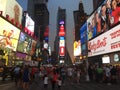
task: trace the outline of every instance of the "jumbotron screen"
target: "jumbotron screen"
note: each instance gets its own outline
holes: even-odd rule
[[[19,35],[20,33],[20,29],[19,29],[12,24],[7,21],[1,17],[0,18],[0,48],[4,48],[2,47],[7,48],[9,48],[14,51],[16,51],[17,46],[18,42]]]

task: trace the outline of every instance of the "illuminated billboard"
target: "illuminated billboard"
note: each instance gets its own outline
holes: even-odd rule
[[[34,29],[35,23],[34,22],[28,14],[29,13],[25,13],[25,29],[24,27],[25,32],[26,32],[32,36],[34,33]]]
[[[117,1],[115,0],[105,0],[98,8],[98,9],[94,11],[94,12],[87,20],[87,32],[88,40],[90,40],[99,35],[109,30],[114,26],[117,25],[117,24],[120,20],[120,13],[119,15],[120,11],[120,8]]]
[[[94,39],[93,39],[88,42],[88,49],[89,53],[88,51],[88,57],[99,55],[103,54],[108,53],[119,51],[120,51],[120,24],[118,25],[106,32],[102,34]]]
[[[59,54],[60,56],[64,56],[65,54],[65,38],[64,37],[60,37],[59,44]]]
[[[22,32],[21,31],[18,43],[17,51],[24,53],[30,54],[31,49],[32,45],[31,47],[32,41],[32,40],[29,36]]]
[[[65,48],[66,47],[63,46],[59,47],[59,54],[60,56],[64,56],[65,54]]]
[[[16,51],[17,43],[18,45],[18,40],[20,32],[20,30],[16,27],[2,18],[0,16],[0,46],[2,46],[12,49],[14,51]]]
[[[82,26],[80,29],[80,36],[81,44],[85,43],[87,40],[87,23],[86,23],[83,25]]]
[[[22,7],[18,4],[16,0],[0,0],[0,11],[3,11],[3,16],[9,15],[9,18],[14,20],[15,22],[16,24],[16,22],[20,24],[21,24],[22,16]]]
[[[78,41],[74,41],[74,56],[80,56],[81,54],[81,44],[80,40]]]
[[[31,51],[30,50],[30,55],[34,55],[35,53],[36,46],[37,42],[34,40],[32,40]]]

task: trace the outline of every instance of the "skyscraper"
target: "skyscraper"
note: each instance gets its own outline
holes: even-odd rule
[[[82,1],[80,1],[79,6],[79,10],[77,10],[73,12],[74,16],[75,29],[74,34],[75,32],[75,37],[74,37],[76,41],[80,40],[80,28],[87,18],[88,16],[84,11],[83,5]]]
[[[28,0],[28,6],[27,10],[31,17],[34,19],[35,23],[35,36],[36,36],[40,39],[41,43],[44,39],[44,32],[46,28],[49,24],[49,13],[47,8],[47,4],[48,0]]]
[[[56,28],[57,32],[56,30],[56,36],[54,44],[54,48],[57,54],[58,57],[59,55],[59,35],[60,27],[61,23],[60,25],[61,22],[64,26],[64,30],[67,30],[65,29],[66,25],[66,9],[62,9],[61,7],[58,7],[57,18],[57,30]],[[61,57],[60,56],[60,58],[61,58]],[[63,56],[63,58],[64,58],[64,57]],[[59,58],[58,59],[59,61]]]

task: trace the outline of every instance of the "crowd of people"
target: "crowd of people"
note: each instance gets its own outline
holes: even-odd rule
[[[83,77],[81,76],[86,76],[86,72],[84,68],[79,65],[75,65],[67,66],[63,65],[57,66],[40,66],[39,68],[37,67],[31,67],[28,65],[23,66],[21,67],[17,65],[17,66],[14,67],[10,69],[11,75],[11,80],[14,80],[17,87],[22,87],[23,89],[24,90],[29,90],[30,84],[32,84],[37,76],[39,77],[39,80],[37,81],[41,82],[42,81],[43,87],[45,90],[49,90],[48,89],[50,85],[52,90],[56,90],[57,87],[57,90],[61,90],[61,87],[67,84],[66,82],[69,82],[70,85],[74,84],[78,84],[82,83],[81,80]],[[87,68],[89,77],[89,82],[104,83],[109,84],[107,85],[113,84],[117,84],[118,80],[120,80],[120,66],[116,66],[108,65],[110,66],[100,65],[89,65],[88,70]],[[2,68],[0,68],[0,71],[8,71],[4,68],[6,67]],[[4,72],[2,76],[3,76],[3,82],[5,79],[5,72]]]
[[[120,66],[108,65],[89,65],[88,72],[89,77],[90,81],[95,81],[101,83],[107,83],[109,85],[113,84],[117,84],[118,80],[120,80]]]

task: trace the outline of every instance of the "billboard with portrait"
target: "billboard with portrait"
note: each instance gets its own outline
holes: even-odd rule
[[[34,22],[28,14],[29,13],[24,12],[25,16],[25,27],[24,28],[25,32],[26,32],[32,36],[34,33],[34,29],[35,23]]]
[[[16,51],[17,43],[18,45],[18,40],[20,32],[20,29],[19,29],[13,25],[2,18],[0,16],[0,46],[8,47],[9,48],[13,50],[14,51]]]
[[[81,54],[81,43],[79,39],[78,41],[74,41],[74,56],[80,56]]]
[[[17,51],[24,53],[25,53],[29,54],[31,50],[32,39],[26,34],[22,32],[21,31],[20,35],[17,48]]]
[[[16,0],[0,0],[0,11],[3,11],[3,16],[9,15],[10,20],[11,19],[14,19],[15,23],[17,23],[21,24],[22,16],[22,7],[18,4]]]
[[[117,0],[105,0],[98,8],[98,9],[94,11],[92,15],[87,19],[87,32],[88,40],[90,40],[99,35],[109,30],[113,27],[119,22],[120,22],[120,2],[117,2]]]

